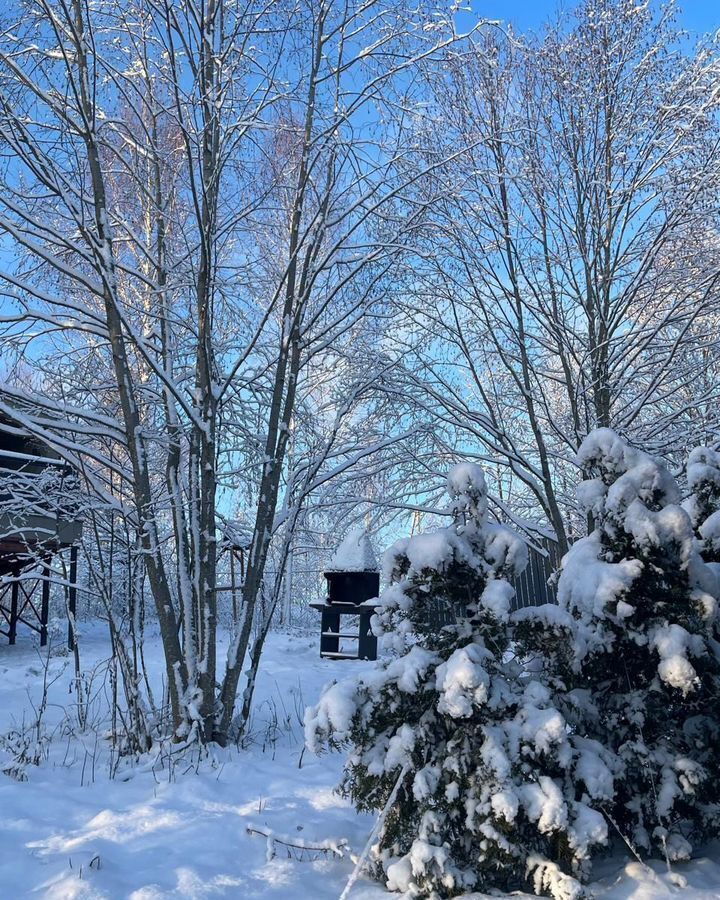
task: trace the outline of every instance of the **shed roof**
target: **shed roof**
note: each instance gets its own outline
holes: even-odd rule
[[[373,547],[365,528],[363,526],[350,530],[338,547],[330,562],[326,567],[325,572],[378,572],[378,567]]]

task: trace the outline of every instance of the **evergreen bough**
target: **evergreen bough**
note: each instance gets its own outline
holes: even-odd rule
[[[682,504],[688,513],[697,537],[699,553],[715,575],[716,581],[713,593],[716,598],[720,597],[720,453],[709,447],[697,447],[689,454],[687,466],[687,481],[690,495]],[[716,657],[720,658],[720,614],[715,616],[714,637],[715,641],[713,647]]]
[[[711,448],[697,447],[689,454],[687,466],[687,479],[690,495],[682,504],[688,513],[697,537],[702,558],[712,566],[716,574],[720,574],[720,454]]]

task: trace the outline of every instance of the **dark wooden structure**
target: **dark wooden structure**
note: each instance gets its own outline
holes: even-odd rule
[[[528,564],[525,570],[512,581],[516,592],[513,604],[514,609],[536,606],[557,602],[557,590],[554,581],[550,580],[552,575],[559,570],[561,559],[556,542],[546,539],[542,542],[542,551],[528,545]]]
[[[321,657],[333,659],[377,660],[377,639],[371,630],[370,621],[376,607],[375,601],[379,594],[380,577],[378,570],[346,570],[333,566],[324,573],[327,583],[327,600],[323,603],[310,604],[321,613],[321,629],[320,652]],[[367,536],[363,535],[359,540],[366,542],[364,559],[368,561],[374,558]],[[341,644],[349,641],[354,646],[352,651],[342,649]]]
[[[549,603],[557,603],[557,591],[556,580],[552,577],[559,570],[561,559],[556,542],[545,538],[539,548],[528,544],[528,563],[524,571],[510,581],[516,592],[512,602],[512,610],[539,606]],[[438,629],[457,622],[455,611],[442,600],[438,600],[428,597],[426,603],[428,618],[433,627]]]
[[[18,625],[22,624],[39,633],[41,645],[46,645],[53,558],[61,551],[70,550],[69,570],[66,582],[68,614],[74,619],[76,608],[77,586],[77,545],[83,529],[76,512],[77,480],[74,472],[49,446],[30,434],[10,418],[0,414],[0,633],[8,638],[10,644],[15,644]],[[68,624],[68,644],[73,647],[73,628]]]
[[[327,582],[328,594],[326,602],[309,604],[321,613],[320,657],[335,659],[377,659],[377,640],[370,628],[370,620],[376,609],[374,601],[379,595],[379,572],[365,569],[357,571],[345,570],[332,565],[324,574]],[[556,587],[551,577],[559,568],[560,560],[556,542],[548,540],[544,541],[540,549],[528,547],[528,566],[512,583],[516,591],[512,609],[558,602]],[[456,621],[454,611],[443,602],[437,602],[435,606],[428,605],[428,614],[433,626],[439,629]],[[355,653],[341,647],[341,642],[348,641],[358,648]],[[347,623],[350,616],[359,624],[350,627]]]

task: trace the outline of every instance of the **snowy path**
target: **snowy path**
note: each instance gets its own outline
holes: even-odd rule
[[[340,777],[340,756],[315,758],[305,753],[299,766],[303,738],[296,711],[315,700],[323,683],[365,663],[320,661],[315,638],[272,635],[258,692],[259,701],[252,744],[246,751],[228,750],[219,756],[216,768],[206,763],[198,774],[177,772],[171,781],[166,770],[137,772],[127,781],[108,779],[106,756],[96,748],[95,738],[55,740],[48,763],[27,769],[28,781],[22,783],[0,774],[0,900],[28,897],[60,898],[128,898],[146,900],[169,897],[281,898],[288,900],[337,900],[353,867],[350,859],[293,859],[279,846],[276,858],[267,861],[265,839],[247,834],[247,825],[256,824],[309,841],[346,838],[355,852],[362,848],[373,822],[359,815],[332,791]],[[605,900],[652,900],[663,897],[720,898],[720,864],[703,859],[679,870],[688,880],[688,889],[673,886],[665,877],[652,879],[636,864],[597,883],[595,894]],[[43,672],[32,646],[22,643],[14,649],[0,643],[0,733],[6,732],[24,717],[31,719],[29,696],[36,702]],[[51,660],[51,675],[65,670],[52,687],[47,719],[49,729],[61,721],[70,704],[71,668],[66,659]],[[109,652],[105,640],[92,632],[83,642],[83,661],[100,660]],[[389,895],[379,886],[363,881],[354,888],[351,900],[378,900]],[[267,727],[276,718],[290,720],[274,742],[267,737]],[[159,672],[161,667],[157,647],[150,646],[151,664]]]

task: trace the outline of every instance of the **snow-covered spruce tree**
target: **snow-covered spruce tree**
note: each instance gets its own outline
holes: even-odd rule
[[[487,522],[486,490],[482,471],[473,464],[461,464],[452,469],[447,480],[454,522],[449,527],[398,542],[386,554],[385,564],[390,583],[382,595],[374,629],[389,638],[396,654],[355,678],[326,687],[318,705],[306,713],[306,738],[310,749],[353,747],[346,765],[343,788],[361,811],[377,811],[382,819],[372,857],[377,878],[386,878],[388,887],[418,897],[448,897],[473,889],[511,888],[530,884],[537,892],[568,900],[583,895],[578,878],[585,874],[591,847],[607,840],[604,818],[580,799],[583,792],[611,796],[612,776],[594,753],[589,788],[579,771],[590,754],[590,742],[580,753],[570,744],[565,720],[551,703],[548,688],[524,675],[512,655],[508,621],[514,590],[508,580],[526,564],[526,545],[508,528]]]
[[[720,454],[711,448],[697,447],[689,454],[687,466],[687,479],[690,495],[682,504],[688,513],[699,541],[700,553],[705,561],[714,564],[720,563]]]
[[[715,576],[715,583],[712,591],[716,599],[720,602],[720,453],[709,447],[696,447],[689,455],[687,465],[687,482],[690,494],[682,503],[689,515],[698,541],[699,552]],[[715,617],[711,647],[716,657],[720,660],[720,610]]]
[[[578,488],[578,501],[595,520],[594,532],[572,545],[563,561],[558,586],[559,606],[519,611],[515,614],[519,650],[545,658],[560,708],[575,732],[572,740],[594,739],[614,755],[615,801],[602,807],[614,829],[639,852],[658,853],[674,860],[688,857],[698,842],[718,833],[720,826],[720,668],[711,646],[711,632],[716,614],[713,575],[700,556],[688,513],[679,504],[679,487],[664,466],[641,451],[630,447],[610,429],[597,429],[581,445],[577,459],[587,478]]]

